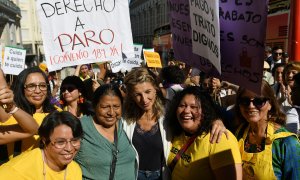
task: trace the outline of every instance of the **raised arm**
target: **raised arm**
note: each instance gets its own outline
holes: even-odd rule
[[[29,114],[20,109],[14,104],[13,99],[14,98],[12,90],[9,89],[6,85],[6,83],[1,69],[0,71],[0,88],[1,86],[0,95],[0,106],[1,118],[6,117],[5,121],[11,116],[13,116],[18,123],[17,125],[4,126],[0,126],[0,144],[4,144],[6,143],[15,141],[24,138],[31,136],[37,132],[39,126],[32,116]]]

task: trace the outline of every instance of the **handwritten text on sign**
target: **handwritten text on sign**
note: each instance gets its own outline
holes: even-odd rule
[[[156,67],[161,68],[162,66],[160,56],[157,52],[144,51],[144,57],[147,63],[147,66],[150,67]]]
[[[220,5],[219,12],[221,29],[220,34],[221,34],[222,74],[223,79],[229,80],[232,82],[249,89],[260,94],[260,87],[262,79],[264,52],[264,43],[266,32],[267,8],[268,0],[256,1],[225,1],[220,1]]]
[[[102,62],[115,59],[122,59],[122,52],[128,57],[133,57],[133,46],[129,15],[128,0],[68,0],[70,1],[62,0],[49,1],[47,0],[37,0],[37,7],[42,27],[43,43],[44,41],[46,59],[49,71],[55,70],[62,67],[97,62]]]
[[[5,74],[18,75],[25,67],[25,62],[26,50],[22,49],[15,48],[11,47],[5,47],[4,59],[3,64],[3,71]]]
[[[219,16],[218,17],[219,12],[218,9],[219,5],[218,0],[189,0],[190,9],[190,13],[192,32],[192,37],[193,53],[203,57],[209,60],[215,66],[217,70],[221,73],[220,55],[220,38],[219,31],[220,33]]]

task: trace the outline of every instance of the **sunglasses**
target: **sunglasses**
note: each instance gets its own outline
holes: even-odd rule
[[[239,104],[246,107],[249,107],[250,103],[252,102],[254,106],[258,109],[261,109],[266,103],[269,99],[267,98],[259,98],[257,97],[252,99],[245,97],[241,97],[239,101]]]
[[[280,56],[284,53],[273,53],[276,55],[280,55]]]
[[[78,88],[74,87],[76,86],[65,86],[61,88],[61,92],[65,92],[66,90],[71,93],[73,91]]]

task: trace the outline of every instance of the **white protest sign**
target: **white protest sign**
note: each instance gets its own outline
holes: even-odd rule
[[[219,12],[219,0],[203,0],[199,2],[198,0],[189,0],[190,9],[190,13],[192,33],[192,45],[193,53],[203,57],[209,60],[215,67],[221,74],[221,70],[220,43],[220,35]]]
[[[122,65],[123,59],[115,59],[109,64],[111,69],[113,73],[117,73],[118,72],[122,69]]]
[[[9,47],[5,47],[5,50],[4,55],[2,68],[4,73],[6,74],[17,75],[25,68],[25,64],[26,50],[17,48]]]
[[[132,68],[136,67],[140,67],[142,62],[141,56],[142,50],[143,45],[141,44],[136,44],[135,42],[134,47],[134,54],[135,54],[134,58],[124,58],[122,62],[122,66],[121,71],[131,71]]]
[[[141,59],[141,55],[143,44],[136,44],[135,42],[134,47],[134,51],[135,57],[133,58],[137,58]]]
[[[60,68],[74,65],[108,61],[109,60],[122,59],[122,53],[126,54],[126,57],[134,57],[133,46],[130,18],[129,15],[129,6],[127,0],[100,1],[90,0],[51,0],[37,0],[37,11],[40,18],[46,60],[49,71],[52,71]]]

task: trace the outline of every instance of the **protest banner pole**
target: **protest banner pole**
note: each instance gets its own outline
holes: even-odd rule
[[[299,46],[300,38],[300,15],[300,1],[298,0],[291,0],[290,8],[291,8],[290,14],[289,33],[289,50],[290,58],[288,58],[292,61],[295,61],[300,62],[300,44]]]

